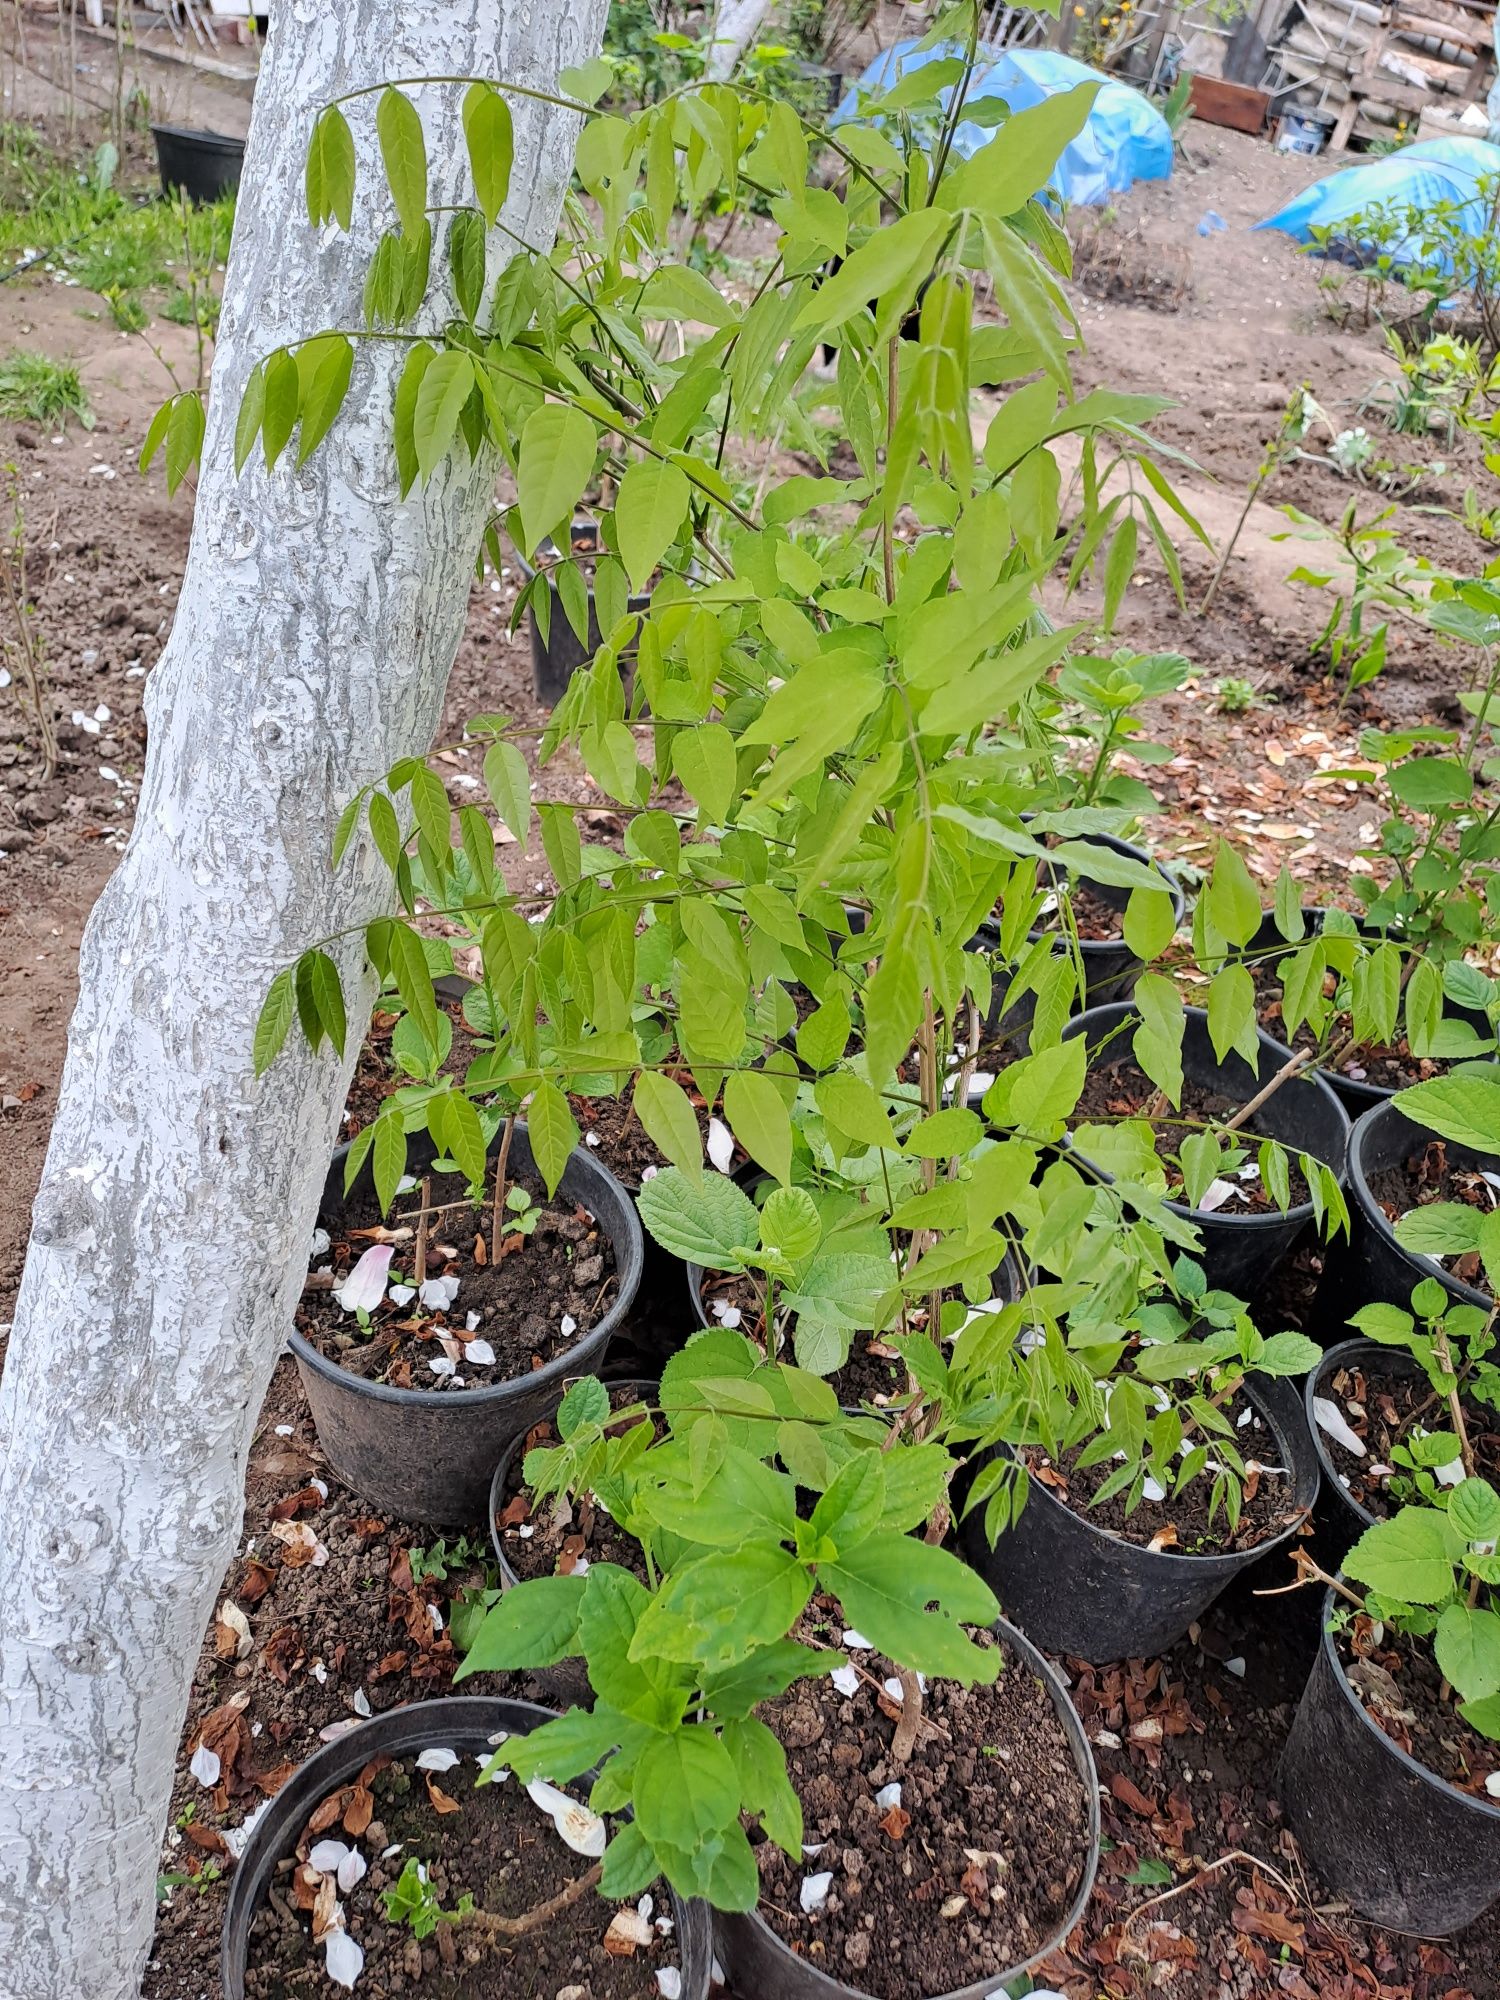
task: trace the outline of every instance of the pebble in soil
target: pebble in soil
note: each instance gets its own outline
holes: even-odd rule
[[[883,1684],[895,1672],[888,1660],[850,1644],[850,1660],[862,1670],[848,1696],[831,1679],[800,1683],[762,1713],[786,1747],[790,1779],[803,1804],[805,1855],[797,1864],[767,1840],[758,1845],[762,1917],[808,1964],[880,2000],[916,2000],[990,1978],[1042,1950],[1064,1920],[1081,1881],[1088,1854],[1089,1800],[1046,1686],[1007,1652],[995,1685],[968,1689],[934,1680],[925,1687],[924,1728],[910,1761],[899,1766],[890,1754],[898,1706]]]
[[[498,1262],[489,1258],[491,1207],[454,1206],[432,1221],[427,1260],[427,1281],[447,1280],[452,1296],[423,1300],[415,1283],[413,1235],[394,1245],[385,1295],[370,1314],[368,1333],[339,1301],[336,1290],[308,1290],[297,1312],[298,1328],[318,1350],[356,1374],[404,1388],[451,1389],[486,1386],[520,1378],[571,1349],[603,1316],[616,1287],[615,1253],[607,1236],[587,1210],[562,1198],[549,1203],[538,1177],[527,1173],[511,1177],[510,1186],[526,1192],[535,1221],[528,1234],[513,1227],[502,1238]],[[374,1192],[361,1185],[330,1231],[331,1250],[312,1260],[317,1271],[330,1267],[339,1288],[365,1250],[381,1220]],[[421,1201],[419,1186],[395,1198],[391,1227],[414,1232]]]
[[[362,1772],[373,1813],[360,1834],[350,1834],[335,1793],[333,1814],[321,1829],[329,1802],[314,1813],[295,1850],[278,1863],[265,1900],[251,1922],[245,2000],[338,2000],[349,1990],[328,1977],[324,1944],[312,1940],[311,1881],[299,1867],[320,1840],[334,1840],[363,1859],[364,1872],[347,1886],[335,1885],[347,1935],[365,1955],[354,1988],[363,2000],[393,2000],[409,1994],[424,2000],[549,2000],[572,1992],[592,2000],[660,2000],[656,1971],[680,1967],[680,1945],[665,1889],[656,1884],[650,1905],[608,1903],[592,1888],[523,1937],[494,1937],[473,1922],[439,1923],[425,1941],[387,1916],[384,1898],[412,1858],[423,1865],[440,1906],[451,1913],[468,1894],[478,1910],[515,1918],[554,1898],[592,1865],[563,1842],[550,1819],[513,1777],[476,1787],[483,1758],[469,1752],[447,1769],[420,1769],[414,1756]],[[615,1935],[628,1926],[638,1937],[628,1952],[606,1949],[605,1938],[618,1911],[630,1913]]]

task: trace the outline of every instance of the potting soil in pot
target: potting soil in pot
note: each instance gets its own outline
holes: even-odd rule
[[[603,1317],[616,1290],[615,1256],[608,1238],[588,1211],[562,1197],[549,1204],[539,1179],[528,1172],[509,1180],[527,1193],[536,1224],[528,1232],[517,1227],[509,1210],[497,1262],[490,1259],[490,1209],[460,1204],[430,1219],[425,1293],[416,1285],[414,1235],[421,1204],[420,1184],[404,1191],[393,1203],[390,1228],[413,1232],[394,1244],[383,1296],[370,1312],[368,1330],[339,1299],[354,1265],[379,1237],[382,1225],[375,1196],[367,1186],[358,1188],[314,1270],[331,1269],[336,1288],[306,1291],[297,1312],[297,1327],[318,1350],[353,1373],[401,1388],[456,1391],[520,1378],[567,1351]],[[457,1187],[457,1176],[434,1176],[434,1203],[449,1198],[436,1190]]]
[[[1116,941],[1123,938],[1123,909],[1117,907],[1098,889],[1085,880],[1073,885],[1070,896],[1074,923],[1081,941],[1090,942]],[[1053,907],[1044,912],[1037,927],[1046,930],[1064,928],[1054,901]]]
[[[1388,1090],[1400,1089],[1448,1072],[1449,1064],[1438,1059],[1414,1057],[1404,1037],[1390,1045],[1364,1045],[1351,1050],[1338,1066],[1337,1073],[1353,1081]],[[1279,956],[1246,963],[1257,988],[1257,1016],[1261,1027],[1278,1040],[1287,1040],[1284,1029],[1282,986],[1273,969],[1281,961]],[[1296,1051],[1318,1049],[1319,1041],[1306,1022],[1301,1022],[1289,1044]],[[1350,1016],[1336,1016],[1323,1040],[1330,1048],[1342,1042],[1350,1030]],[[1325,990],[1330,996],[1336,983],[1332,974],[1325,974]]]
[[[592,1868],[594,1862],[565,1844],[554,1823],[513,1776],[475,1788],[482,1760],[434,1749],[421,1753],[435,1768],[420,1769],[417,1758],[377,1759],[363,1770],[359,1788],[341,1787],[313,1813],[295,1855],[283,1858],[250,1928],[245,2000],[342,2000],[350,1987],[329,1977],[328,1966],[349,1961],[348,1943],[364,1954],[353,1989],[365,2000],[535,2000],[580,1987],[594,2000],[661,2000],[656,1971],[681,1966],[669,1898],[661,1884],[640,1905],[607,1903],[592,1886],[521,1937],[487,1935],[475,1920],[437,1921],[425,1939],[387,1914],[385,1897],[413,1858],[423,1865],[440,1908],[453,1913],[466,1894],[479,1911],[515,1918],[557,1897]],[[330,1949],[324,1936],[335,1908],[341,1912],[344,1939]],[[604,1940],[619,1915],[610,1949]]]
[[[1320,1423],[1319,1434],[1340,1481],[1352,1499],[1378,1518],[1387,1518],[1401,1502],[1389,1493],[1395,1447],[1415,1430],[1449,1431],[1451,1419],[1446,1400],[1435,1397],[1424,1374],[1367,1366],[1337,1370],[1322,1386],[1321,1392],[1363,1447],[1362,1456],[1351,1450],[1332,1423]],[[1500,1481],[1500,1414],[1465,1397],[1462,1406],[1478,1473],[1494,1482]]]
[[[1393,1223],[1412,1210],[1438,1201],[1461,1203],[1487,1213],[1500,1206],[1500,1175],[1490,1176],[1484,1171],[1450,1162],[1444,1141],[1436,1139],[1407,1156],[1401,1163],[1369,1176],[1370,1193]],[[1433,1259],[1458,1280],[1483,1291],[1488,1290],[1478,1252],[1467,1252]]]
[[[880,2000],[919,2000],[979,1982],[1042,1949],[1067,1914],[1089,1858],[1089,1801],[1046,1685],[1008,1655],[995,1685],[964,1690],[947,1681],[927,1684],[924,1729],[908,1763],[897,1766],[890,1753],[899,1706],[884,1686],[895,1670],[886,1659],[845,1639],[851,1665],[839,1675],[850,1695],[829,1679],[802,1682],[760,1712],[786,1746],[789,1775],[803,1805],[805,1853],[798,1865],[767,1840],[757,1847],[762,1887],[759,1915],[810,1965]]]
[[[1247,1473],[1238,1525],[1232,1530],[1222,1504],[1208,1519],[1213,1487],[1213,1440],[1192,1431],[1187,1443],[1208,1445],[1210,1464],[1179,1493],[1168,1498],[1148,1483],[1145,1495],[1133,1512],[1126,1513],[1127,1492],[1118,1492],[1096,1507],[1091,1498],[1119,1468],[1112,1458],[1079,1470],[1076,1464],[1079,1451],[1068,1452],[1059,1466],[1035,1449],[1026,1453],[1029,1470],[1061,1502],[1092,1525],[1134,1544],[1180,1555],[1241,1553],[1281,1534],[1298,1512],[1291,1468],[1262,1461],[1257,1452],[1276,1453],[1274,1435],[1248,1398],[1239,1394],[1226,1408]]]
[[[595,1496],[555,1497],[537,1504],[524,1478],[524,1453],[559,1442],[552,1421],[536,1426],[526,1439],[524,1451],[512,1455],[502,1503],[495,1525],[510,1566],[522,1580],[553,1574],[584,1573],[590,1564],[607,1561],[632,1571],[643,1584],[649,1580],[641,1545],[618,1525]],[[612,1409],[622,1410],[643,1400],[635,1384],[608,1384]],[[662,1435],[661,1419],[653,1418],[653,1434]]]
[[[1341,1667],[1370,1719],[1399,1747],[1427,1769],[1466,1793],[1494,1803],[1486,1782],[1500,1772],[1500,1744],[1478,1733],[1460,1716],[1455,1697],[1444,1698],[1442,1675],[1428,1644],[1376,1627],[1362,1614],[1352,1618],[1334,1638]]]
[[[578,1095],[569,1100],[581,1132],[581,1141],[633,1194],[639,1192],[644,1182],[670,1164],[643,1129],[628,1097],[586,1098]],[[710,1139],[710,1114],[697,1093],[685,1081],[706,1150]],[[725,1157],[733,1164],[745,1158],[725,1126],[718,1122],[727,1144]]]
[[[1117,1061],[1103,1059],[1091,1064],[1072,1124],[1140,1120],[1144,1109],[1158,1094],[1155,1085],[1136,1064],[1123,1056]],[[1175,1155],[1193,1131],[1224,1122],[1242,1108],[1240,1100],[1184,1080],[1179,1110],[1168,1104],[1160,1116],[1151,1121],[1159,1155]],[[1226,1176],[1220,1185],[1231,1190],[1217,1205],[1216,1212],[1223,1216],[1277,1213],[1282,1212],[1261,1181],[1255,1159],[1258,1138],[1265,1135],[1257,1113],[1239,1132],[1226,1135],[1231,1143],[1238,1137],[1251,1156],[1240,1170]],[[1286,1152],[1292,1206],[1299,1206],[1311,1197],[1293,1152]],[[1171,1197],[1181,1201],[1184,1192],[1175,1167],[1164,1158]]]

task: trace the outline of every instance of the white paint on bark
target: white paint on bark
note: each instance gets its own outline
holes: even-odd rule
[[[711,44],[705,59],[705,76],[712,80],[725,81],[732,75],[745,53],[750,48],[769,9],[769,0],[721,0],[713,25]]]
[[[391,442],[390,399],[404,349],[386,342],[360,349],[346,410],[305,468],[232,470],[232,434],[241,388],[255,359],[281,343],[360,321],[362,281],[379,232],[394,216],[376,161],[373,94],[348,106],[361,164],[353,238],[307,226],[301,179],[312,116],[332,96],[387,79],[450,72],[554,88],[560,68],[598,53],[607,0],[280,0],[256,97],[214,375],[214,393],[186,577],[170,642],[146,689],[150,742],[135,833],[85,933],[68,1057],[0,1399],[0,1993],[7,2000],[126,2000],[137,1993],[151,1935],[158,1850],[193,1666],[218,1584],[237,1544],[248,1441],[300,1289],[318,1198],[368,1005],[355,938],[340,951],[353,1006],[346,1060],[296,1050],[256,1083],[251,1032],[270,976],[306,946],[388,907],[388,878],[362,835],[334,878],[327,859],[339,808],[357,787],[431,742],[465,614],[472,565],[493,492],[493,466],[458,464],[401,503]],[[572,115],[513,97],[517,151],[505,223],[534,244],[552,242],[577,133]],[[461,139],[461,86],[427,86],[416,93],[430,142],[433,203],[471,199]]]

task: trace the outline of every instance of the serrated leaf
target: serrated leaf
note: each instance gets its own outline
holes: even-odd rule
[[[253,1060],[256,1077],[263,1075],[275,1060],[284,1045],[295,1010],[295,968],[288,967],[276,975],[269,987],[258,1018],[253,1040]]]

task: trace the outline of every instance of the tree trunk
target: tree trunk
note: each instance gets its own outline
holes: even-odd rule
[[[713,80],[728,80],[747,50],[754,41],[761,24],[769,10],[769,0],[721,0],[713,26],[711,44],[705,60],[705,76]]]
[[[317,1202],[370,999],[356,935],[339,952],[353,1007],[345,1059],[290,1051],[262,1082],[252,1076],[252,1032],[270,976],[313,941],[362,924],[389,906],[389,875],[362,834],[334,877],[328,858],[338,811],[358,786],[431,743],[460,634],[495,468],[458,461],[402,504],[391,438],[391,391],[404,349],[383,341],[360,348],[346,408],[306,467],[233,471],[233,432],[241,391],[254,360],[282,342],[361,322],[362,283],[379,231],[394,220],[375,148],[373,94],[348,105],[361,169],[353,238],[306,224],[302,167],[314,112],[334,95],[401,76],[469,73],[554,89],[560,68],[598,53],[607,0],[547,7],[528,0],[291,0],[277,8],[258,89],[229,270],[190,556],[172,638],[146,689],[151,740],[133,838],[91,918],[82,947],[78,1004],[0,1398],[0,1992],[10,2000],[126,2000],[137,1992],[151,1936],[159,1842],[194,1663],[215,1593],[239,1539],[244,1470],[255,1419],[301,1288]],[[514,97],[515,165],[505,223],[534,244],[551,244],[577,136],[574,116]],[[461,134],[461,86],[428,85],[415,94],[428,134],[434,204],[472,199]]]

